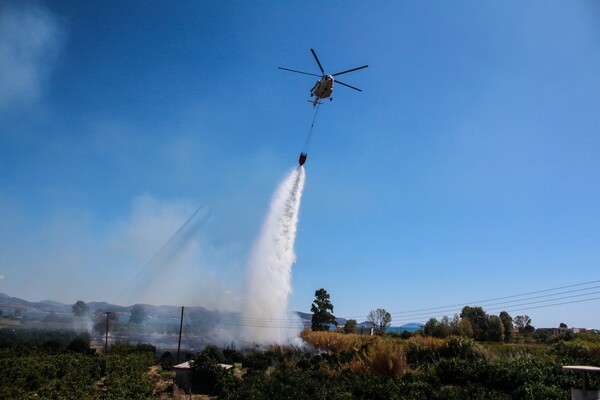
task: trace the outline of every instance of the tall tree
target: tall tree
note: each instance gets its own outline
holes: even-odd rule
[[[513,320],[511,316],[505,311],[502,311],[499,315],[500,318],[502,322],[504,329],[504,341],[508,343],[512,341],[513,335]]]
[[[491,341],[498,342],[502,342],[504,339],[504,327],[501,317],[494,315],[489,316],[489,323],[487,335],[487,339]]]
[[[139,304],[135,304],[132,309],[130,316],[129,322],[137,324],[140,324],[144,322],[147,317],[147,313],[143,305]]]
[[[327,331],[332,324],[338,326],[333,312],[333,305],[330,300],[330,296],[325,289],[322,288],[315,291],[315,299],[311,305],[312,319],[311,329],[314,331]]]
[[[427,336],[433,336],[436,331],[437,327],[439,323],[436,318],[431,317],[425,324],[422,329],[424,335]]]
[[[514,325],[516,326],[520,333],[530,332],[534,330],[534,329],[531,325],[532,321],[530,317],[526,315],[519,315],[514,318]]]
[[[88,315],[90,311],[89,307],[84,301],[80,300],[78,300],[72,307],[72,309],[74,316],[79,317],[83,317]]]
[[[459,335],[462,336],[469,338],[473,338],[474,335],[473,332],[472,326],[469,320],[465,318],[461,318],[459,324]]]
[[[471,324],[473,332],[473,336],[475,340],[482,341],[486,340],[486,334],[488,330],[489,324],[489,318],[487,314],[482,307],[475,307],[465,306],[461,312],[460,317],[468,320]]]
[[[95,313],[95,322],[93,326],[93,331],[99,334],[104,334],[107,328],[107,317],[108,319],[108,329],[110,332],[118,321],[118,314],[115,312],[107,312],[103,310],[97,310]]]
[[[356,333],[357,325],[357,321],[354,319],[347,319],[343,329],[344,331],[344,333]]]
[[[367,322],[372,325],[372,327],[376,329],[379,333],[384,334],[386,329],[390,326],[392,318],[389,312],[384,309],[371,310],[367,317]]]

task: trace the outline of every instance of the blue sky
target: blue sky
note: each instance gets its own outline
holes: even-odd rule
[[[235,308],[238,304],[247,258],[278,182],[295,166],[314,112],[306,100],[315,78],[277,70],[278,66],[317,73],[318,69],[309,49],[314,48],[328,73],[368,64],[370,68],[345,75],[342,81],[365,90],[361,93],[339,86],[319,112],[308,157],[293,271],[292,309],[308,311],[316,289],[327,288],[338,315],[361,318],[374,308],[387,308],[398,323],[413,322],[403,312],[496,298],[599,280],[600,232],[600,4],[591,1],[437,2],[349,2],[191,1],[187,2],[57,1],[3,1],[0,13],[0,292],[32,300],[145,302]],[[543,308],[505,306],[512,315],[529,314],[535,326],[600,326],[599,299]],[[208,214],[176,254],[151,271],[143,266],[199,206]],[[594,299],[599,292],[590,284],[589,295],[554,302]],[[153,283],[133,293],[140,276]]]

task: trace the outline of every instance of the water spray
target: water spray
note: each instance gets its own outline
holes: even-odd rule
[[[243,342],[262,345],[290,343],[297,338],[303,326],[298,318],[288,313],[288,299],[292,292],[291,279],[291,268],[296,259],[294,248],[300,204],[305,180],[304,167],[300,166],[291,171],[278,187],[271,201],[270,208],[259,236],[252,250],[249,260],[247,282],[242,318],[244,322],[241,334]]]

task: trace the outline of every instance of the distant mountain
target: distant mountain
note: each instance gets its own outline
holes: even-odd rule
[[[68,304],[48,299],[37,302],[32,302],[0,293],[0,309],[19,309],[22,311],[30,311],[64,313],[71,313],[73,304]],[[181,311],[181,306],[140,304],[144,308],[147,315],[151,318],[179,318]],[[87,303],[91,314],[106,312],[127,313],[131,312],[133,305],[125,306],[112,304],[105,301],[92,301]],[[201,306],[185,307],[186,316],[189,313],[202,313],[228,315],[234,315],[237,313],[221,312],[217,310],[209,310]],[[312,320],[312,313],[294,311],[303,322],[304,325],[310,325]],[[341,326],[346,324],[347,318],[336,317],[337,324]],[[363,322],[359,326],[367,323]]]
[[[53,307],[61,307],[70,306],[63,303],[57,301],[49,300],[43,300],[39,302],[37,302],[37,304],[50,306]]]
[[[37,302],[32,302],[7,295],[0,292],[0,309],[9,310],[19,309],[24,312],[26,311],[39,312],[71,313],[73,304],[68,304],[48,299]],[[161,305],[157,306],[146,304],[141,304],[144,308],[147,315],[151,318],[179,318],[181,311],[181,306]],[[105,301],[92,301],[87,303],[91,314],[107,312],[124,313],[130,313],[134,305],[124,306],[112,304]],[[199,305],[194,307],[185,307],[186,313],[202,312],[212,314],[220,311],[211,311]]]
[[[308,313],[297,311],[294,312],[306,323],[304,324],[311,324],[312,322],[312,313]],[[337,320],[338,325],[342,326],[346,324],[347,319],[345,318],[340,317],[336,317],[336,322]]]
[[[295,311],[295,312],[303,321],[307,321],[309,324],[312,320],[312,313],[306,313],[298,311]]]
[[[9,296],[3,293],[0,297],[0,309],[4,308],[13,309],[20,309],[24,311],[32,309],[33,310],[37,309],[36,304],[14,297]]]
[[[127,306],[114,305],[104,301],[99,302],[95,301],[91,301],[93,302],[86,303],[89,307],[91,313],[96,313],[97,311],[106,312],[129,312],[132,306],[127,307]]]
[[[420,329],[425,325],[421,323],[407,323],[409,324],[405,324],[397,328],[405,328],[416,329]]]
[[[420,328],[424,325],[421,323],[409,323],[399,326],[389,326],[388,331],[402,332],[404,330],[411,332],[417,330],[422,329]],[[371,328],[372,324],[366,321],[364,321],[356,325],[360,328]]]

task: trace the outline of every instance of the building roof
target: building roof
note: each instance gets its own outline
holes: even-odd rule
[[[187,361],[186,362],[176,365],[172,368],[179,369],[189,369],[191,368],[190,363],[191,362]],[[235,366],[228,364],[223,364],[219,363],[218,365],[222,368],[227,370],[228,369],[232,368]]]
[[[600,367],[592,366],[563,366],[563,369],[568,370],[576,371],[593,372],[600,372]]]

